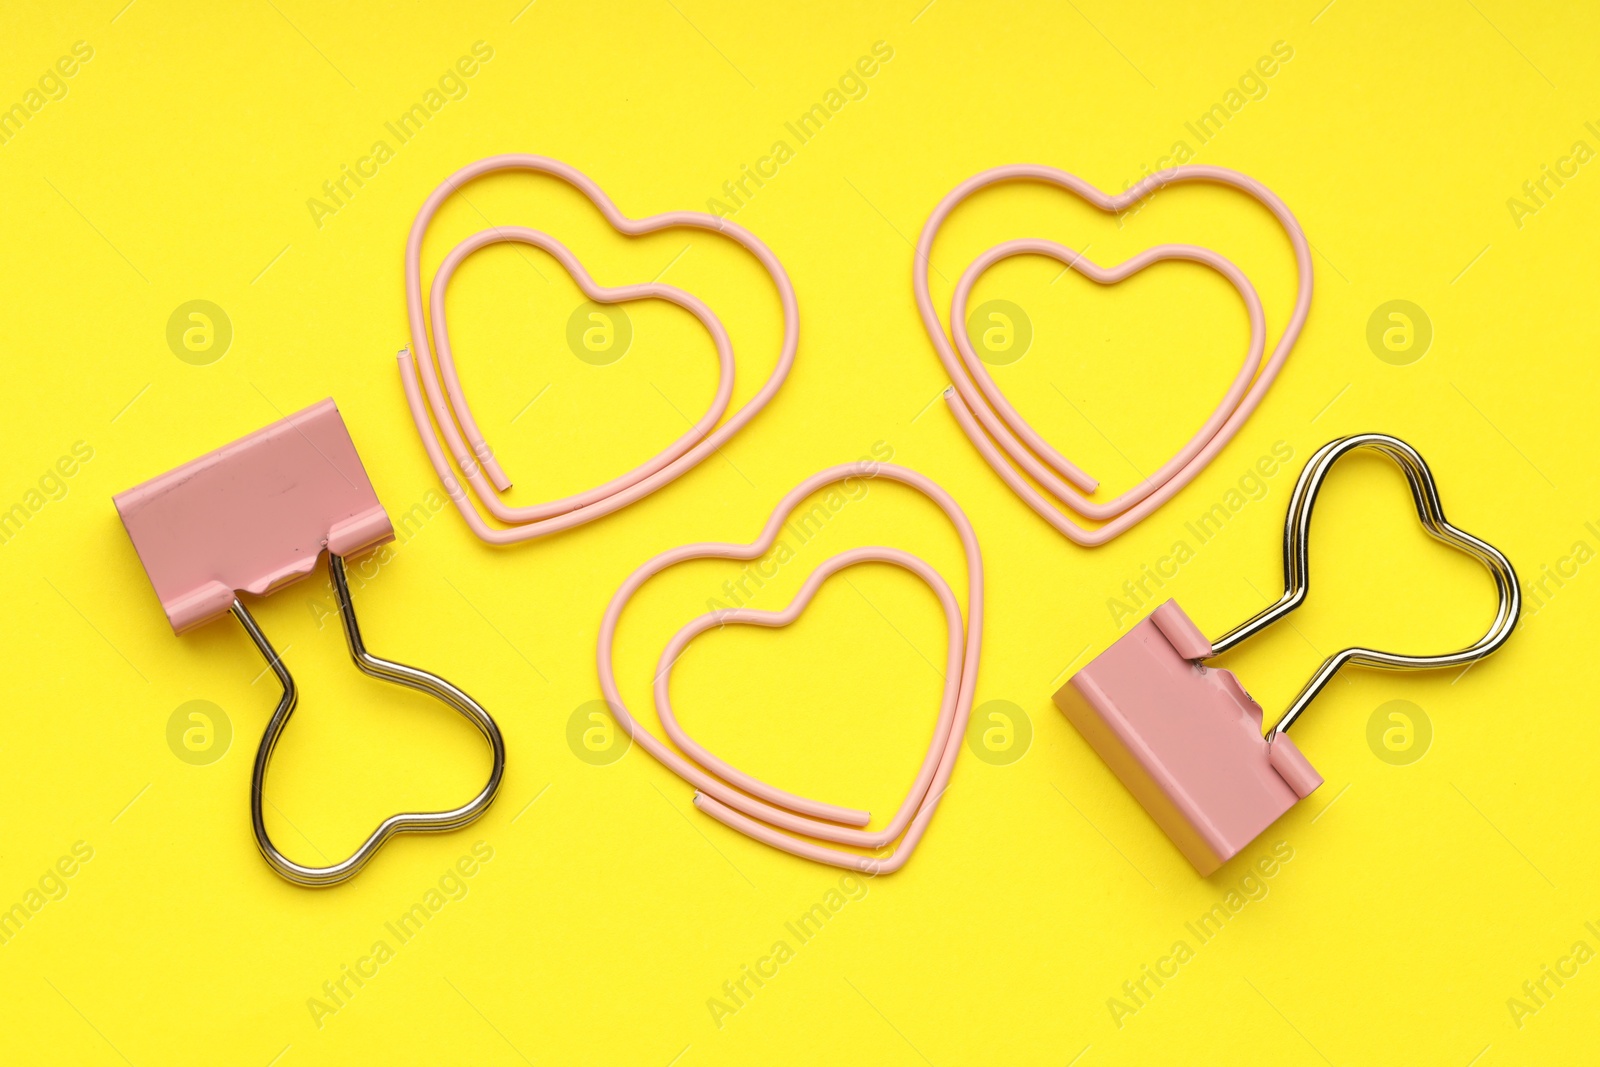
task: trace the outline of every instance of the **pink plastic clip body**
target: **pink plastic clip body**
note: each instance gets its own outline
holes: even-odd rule
[[[344,557],[393,539],[393,528],[376,495],[334,401],[330,398],[114,497],[114,503],[175,632],[181,632],[228,612],[239,590],[262,596],[310,573],[323,549]]]
[[[1202,876],[1214,872],[1323,781],[1285,733],[1262,737],[1263,712],[1230,671],[1206,667],[1200,662],[1213,654],[1211,643],[1176,603],[1169,600],[1076,674],[1053,696],[1057,705]]]

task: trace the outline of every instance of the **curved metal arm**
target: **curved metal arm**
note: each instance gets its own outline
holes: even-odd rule
[[[1284,538],[1285,593],[1275,603],[1212,643],[1214,654],[1222,654],[1300,606],[1309,591],[1308,549],[1310,520],[1316,497],[1329,470],[1345,454],[1358,449],[1372,449],[1394,461],[1406,476],[1422,525],[1433,538],[1463,551],[1483,563],[1496,580],[1499,602],[1496,616],[1484,636],[1467,648],[1441,655],[1404,655],[1360,647],[1347,648],[1326,659],[1306,684],[1277,725],[1276,732],[1285,732],[1345,663],[1395,670],[1426,669],[1471,663],[1497,650],[1511,635],[1520,612],[1520,589],[1512,564],[1498,549],[1450,524],[1444,515],[1433,476],[1423,458],[1407,443],[1389,435],[1370,433],[1339,438],[1326,444],[1313,455],[1297,481],[1290,500]]]
[[[478,819],[491,804],[502,782],[506,750],[498,726],[485,710],[468,695],[438,675],[371,655],[365,648],[354,611],[342,558],[329,552],[329,569],[350,654],[357,668],[367,675],[424,692],[451,706],[476,727],[492,748],[492,767],[486,786],[467,804],[444,812],[402,813],[387,817],[349,858],[325,867],[306,867],[285,857],[270,840],[263,817],[263,786],[273,752],[297,704],[297,688],[285,665],[242,602],[235,598],[231,609],[278,679],[284,692],[267,726],[254,763],[251,787],[251,814],[256,843],[267,862],[281,877],[303,886],[329,886],[354,878],[393,835],[404,832],[437,832],[458,829]]]

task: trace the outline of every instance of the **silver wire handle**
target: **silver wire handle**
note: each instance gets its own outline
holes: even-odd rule
[[[1441,655],[1404,655],[1360,647],[1347,648],[1326,659],[1295,698],[1274,731],[1286,732],[1345,663],[1394,670],[1430,669],[1471,663],[1495,651],[1511,636],[1520,612],[1520,589],[1512,564],[1497,548],[1451,525],[1445,518],[1432,473],[1418,452],[1398,437],[1369,432],[1336,439],[1321,447],[1311,458],[1296,483],[1289,504],[1283,546],[1285,591],[1278,601],[1213,642],[1213,654],[1220,655],[1296,609],[1305,600],[1309,587],[1308,553],[1310,520],[1316,497],[1329,470],[1342,456],[1358,449],[1372,449],[1395,461],[1407,478],[1421,523],[1431,536],[1476,558],[1493,574],[1500,600],[1495,618],[1484,636],[1467,648]]]
[[[462,828],[484,814],[498,792],[504,772],[505,748],[500,730],[490,715],[466,693],[437,675],[368,654],[359,629],[341,556],[328,553],[330,573],[350,654],[357,668],[369,676],[427,693],[454,708],[481,732],[492,749],[492,767],[486,786],[467,804],[444,812],[400,813],[386,818],[350,857],[326,867],[306,867],[287,858],[271,842],[263,817],[263,786],[273,752],[297,704],[297,687],[285,665],[242,602],[236,598],[230,608],[278,679],[284,692],[267,726],[254,763],[251,786],[251,812],[255,841],[268,864],[286,880],[304,886],[331,886],[345,881],[357,875],[392,836],[405,832],[439,832]]]

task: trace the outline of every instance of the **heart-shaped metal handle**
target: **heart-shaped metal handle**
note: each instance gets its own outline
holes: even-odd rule
[[[282,686],[282,696],[270,720],[255,758],[251,786],[252,825],[258,848],[274,871],[292,883],[313,888],[343,883],[358,874],[385,843],[398,833],[447,831],[460,828],[478,819],[494,800],[503,779],[506,747],[497,724],[484,708],[462,690],[436,674],[371,655],[364,644],[351,599],[343,558],[329,551],[328,560],[330,578],[340,610],[348,649],[357,669],[368,675],[430,695],[456,710],[481,733],[491,749],[491,770],[486,784],[472,800],[459,807],[444,811],[395,814],[385,819],[350,857],[325,867],[301,865],[285,856],[270,839],[264,819],[264,782],[275,748],[298,703],[298,688],[282,660],[241,600],[233,600],[232,610]]]
[[[1309,587],[1308,551],[1310,518],[1318,493],[1329,470],[1342,456],[1359,449],[1372,449],[1395,461],[1407,478],[1421,523],[1432,537],[1462,551],[1483,563],[1495,578],[1499,600],[1497,614],[1485,635],[1469,647],[1442,655],[1404,655],[1361,647],[1348,647],[1325,660],[1302,689],[1275,728],[1278,733],[1286,731],[1345,663],[1395,670],[1429,669],[1471,663],[1497,650],[1511,635],[1520,613],[1520,588],[1512,564],[1497,548],[1451,525],[1445,518],[1432,473],[1419,453],[1406,442],[1386,434],[1368,433],[1339,438],[1322,446],[1312,457],[1298,479],[1290,499],[1284,537],[1285,591],[1278,601],[1212,643],[1213,654],[1220,655],[1294,610],[1305,600]]]

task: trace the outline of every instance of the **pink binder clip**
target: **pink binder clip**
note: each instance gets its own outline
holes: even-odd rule
[[[251,787],[252,824],[259,849],[276,872],[298,885],[333,885],[355,876],[394,833],[456,829],[477,819],[495,798],[504,770],[504,743],[495,721],[471,697],[437,675],[370,655],[362,641],[345,573],[344,558],[392,540],[394,534],[333,400],[328,399],[116,496],[113,501],[175,632],[182,632],[230,612],[238,619],[281,684],[283,693],[256,754]],[[352,856],[328,867],[306,867],[284,857],[269,839],[263,816],[263,784],[273,751],[298,702],[295,681],[237,594],[265,595],[308,575],[325,549],[350,655],[362,673],[433,695],[463,715],[482,733],[493,751],[492,769],[487,784],[470,803],[450,811],[398,814],[385,819]]]
[[[1054,697],[1055,702],[1198,871],[1205,876],[1220,867],[1324,781],[1285,733],[1344,663],[1391,669],[1423,669],[1472,663],[1498,649],[1511,634],[1520,611],[1520,590],[1511,563],[1499,550],[1446,522],[1431,472],[1417,451],[1391,435],[1363,434],[1334,440],[1315,453],[1298,479],[1290,501],[1284,541],[1285,592],[1275,604],[1211,643],[1175,602],[1168,600],[1079,672]],[[1308,532],[1313,503],[1328,470],[1344,454],[1365,447],[1395,460],[1409,481],[1421,521],[1431,536],[1476,558],[1490,570],[1498,588],[1499,611],[1485,636],[1469,647],[1439,656],[1402,655],[1358,647],[1341,650],[1321,665],[1268,736],[1262,736],[1263,712],[1231,672],[1205,664],[1300,606],[1308,591]]]

